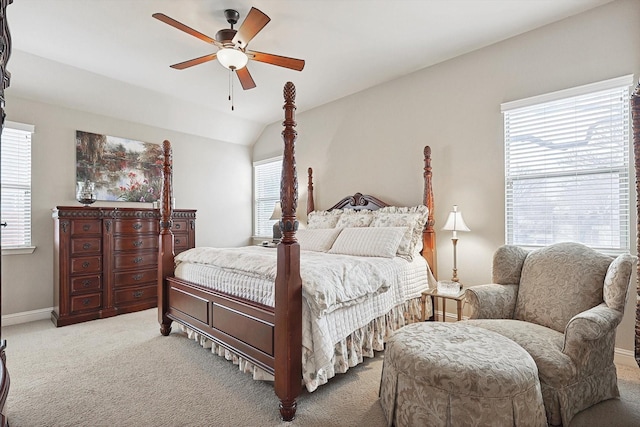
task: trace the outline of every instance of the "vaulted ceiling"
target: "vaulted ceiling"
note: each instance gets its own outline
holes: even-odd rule
[[[234,143],[252,144],[266,125],[281,119],[282,87],[286,81],[293,81],[297,88],[297,105],[300,112],[403,76],[421,69],[607,3],[611,0],[242,0],[17,0],[6,9],[14,48],[7,68],[13,75],[7,94]],[[253,50],[304,59],[307,63],[301,72],[253,61],[248,64],[257,88],[245,91],[233,76],[234,112],[228,99],[230,87],[229,72],[215,60],[183,70],[171,69],[169,65],[216,52],[217,48],[152,18],[152,13],[161,12],[212,38],[218,30],[229,27],[224,16],[224,9],[236,9],[240,15],[238,27],[253,6],[272,18],[248,45]]]

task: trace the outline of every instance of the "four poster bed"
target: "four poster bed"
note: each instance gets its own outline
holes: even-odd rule
[[[255,379],[273,379],[275,391],[280,400],[280,414],[287,422],[295,416],[297,398],[304,385],[310,392],[339,372],[343,372],[361,362],[363,356],[373,357],[373,350],[382,350],[387,334],[405,324],[421,319],[420,298],[422,291],[435,285],[435,240],[429,146],[424,149],[424,205],[413,207],[394,207],[372,196],[357,194],[345,198],[325,211],[317,211],[314,207],[312,169],[308,175],[308,228],[299,230],[296,215],[298,189],[294,147],[297,134],[295,130],[295,86],[289,82],[284,86],[284,153],[281,179],[282,239],[275,250],[256,246],[241,248],[195,248],[174,257],[171,227],[172,173],[171,147],[169,141],[164,142],[163,190],[161,200],[158,299],[158,312],[161,334],[168,335],[174,320],[194,339],[238,364],[242,370],[253,374]]]

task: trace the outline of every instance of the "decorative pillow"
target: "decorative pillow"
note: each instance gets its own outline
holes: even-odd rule
[[[301,250],[305,250],[321,252],[327,252],[332,246],[334,242],[340,233],[342,229],[334,228],[328,228],[324,229],[299,229],[295,234]]]
[[[343,212],[341,209],[335,209],[331,211],[313,211],[308,214],[307,221],[307,229],[318,229],[335,228],[338,221]]]
[[[354,228],[343,228],[328,253],[362,256],[382,257],[391,258],[395,257],[400,242],[406,231],[406,227],[380,227],[376,228],[366,227],[358,227]]]
[[[366,227],[370,225],[373,219],[373,212],[370,210],[363,210],[345,209],[339,219],[335,227],[338,228]]]
[[[418,242],[422,240],[422,232],[426,223],[428,215],[428,208],[422,204],[414,207],[398,207],[392,206],[381,208],[373,213],[374,219],[369,227],[407,227],[407,230],[399,246],[397,255],[411,261],[415,253]]]

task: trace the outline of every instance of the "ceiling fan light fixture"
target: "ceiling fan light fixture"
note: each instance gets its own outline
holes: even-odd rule
[[[231,48],[223,48],[217,52],[216,56],[221,65],[228,69],[233,70],[238,70],[243,68],[247,65],[248,59],[247,55],[243,52],[239,50]]]

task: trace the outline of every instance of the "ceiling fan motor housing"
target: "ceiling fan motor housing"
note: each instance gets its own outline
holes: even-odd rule
[[[234,37],[237,32],[237,30],[233,29],[221,29],[216,33],[215,37],[216,41],[217,41],[223,44],[230,43],[232,43],[232,41]]]

